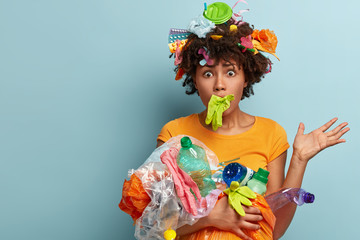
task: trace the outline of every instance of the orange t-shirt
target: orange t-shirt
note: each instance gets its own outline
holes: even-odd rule
[[[267,164],[276,158],[282,153],[289,148],[289,146],[285,130],[277,123],[271,119],[255,116],[255,122],[251,129],[243,133],[235,135],[222,135],[211,131],[202,126],[199,120],[198,114],[193,114],[189,116],[176,119],[167,123],[162,129],[157,139],[165,142],[171,138],[180,135],[187,135],[196,138],[202,142],[217,155],[219,162],[240,158],[237,162],[256,171],[260,168],[267,169]]]

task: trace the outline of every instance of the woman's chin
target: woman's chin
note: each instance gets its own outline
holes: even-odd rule
[[[225,110],[222,115],[224,117],[228,117],[226,116],[232,115],[230,114],[234,111],[233,110],[229,108],[230,109]]]
[[[225,117],[229,116],[235,113],[237,109],[235,108],[230,107],[229,109],[228,107],[228,109],[224,111],[222,116]]]

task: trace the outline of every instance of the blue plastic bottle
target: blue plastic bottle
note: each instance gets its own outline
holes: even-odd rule
[[[315,196],[301,188],[285,188],[266,196],[265,199],[269,205],[272,211],[274,212],[289,203],[292,202],[298,205],[299,206],[303,205],[305,203],[313,203],[315,199]]]
[[[188,137],[183,137],[181,140],[181,148],[177,157],[177,163],[179,167],[189,174],[191,178],[192,178],[199,188],[201,196],[204,197],[209,194],[211,190],[216,189],[215,182],[211,178],[211,170],[207,159],[205,150],[201,147],[192,143],[191,139]]]
[[[224,168],[223,173],[223,179],[229,188],[232,181],[238,181],[240,184],[240,186],[245,186],[250,179],[252,178],[255,173],[255,171],[242,165],[238,163],[230,163]]]

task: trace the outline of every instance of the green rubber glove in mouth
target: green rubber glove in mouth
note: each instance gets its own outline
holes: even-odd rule
[[[234,96],[235,95],[231,94],[222,98],[215,95],[212,95],[212,96],[208,104],[208,109],[206,118],[205,122],[208,126],[211,122],[212,123],[212,127],[215,132],[219,127],[223,126],[222,125],[222,113],[230,107],[230,103],[233,99],[234,101]]]

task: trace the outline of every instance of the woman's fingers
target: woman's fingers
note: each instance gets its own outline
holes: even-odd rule
[[[327,133],[328,136],[332,136],[337,134],[341,132],[342,129],[348,125],[348,124],[349,123],[345,122],[343,123],[342,123],[332,130],[328,132]]]
[[[303,123],[301,122],[300,122],[296,136],[297,135],[303,135],[304,133],[305,127]]]
[[[332,146],[336,144],[341,143],[347,141],[344,139],[340,139],[344,134],[350,130],[350,128],[346,127],[348,128],[345,128],[335,134],[334,136],[330,137],[329,141],[327,142],[329,142],[329,146]]]
[[[247,206],[243,205],[243,208],[246,214],[261,214],[261,212],[258,208],[250,206]]]
[[[334,136],[336,139],[340,139],[344,134],[350,130],[350,128],[348,127],[346,128],[344,128],[341,130],[337,132]],[[344,127],[347,125],[348,124],[344,125]]]
[[[324,132],[330,128],[338,119],[339,118],[334,118],[332,119],[328,122],[319,128],[322,132]]]
[[[243,206],[245,213],[246,213],[245,216],[241,217],[242,220],[246,222],[258,222],[262,220],[263,218],[261,214],[261,211],[257,208],[249,206]]]
[[[256,214],[246,214],[243,218],[244,221],[251,222],[258,222],[262,220],[263,219],[262,215]]]
[[[245,229],[254,230],[258,230],[260,227],[260,225],[256,223],[249,222],[245,222],[241,224],[241,227]]]
[[[239,228],[233,229],[233,232],[241,238],[245,240],[252,240],[252,238],[251,238],[245,234],[244,233],[241,229],[255,230],[259,230],[260,226],[257,222],[262,220],[263,218],[261,214],[261,211],[257,208],[249,206],[243,206],[245,212],[245,216],[239,218],[238,227]]]

